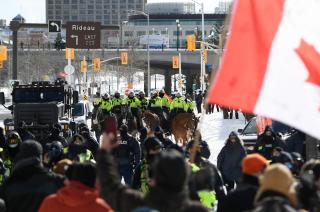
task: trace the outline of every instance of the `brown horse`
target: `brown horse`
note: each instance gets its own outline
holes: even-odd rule
[[[142,120],[145,124],[148,129],[149,127],[149,130],[154,131],[157,126],[160,126],[160,120],[158,116],[157,114],[156,116],[156,114],[149,111],[144,111],[142,115]]]
[[[187,144],[188,140],[189,139],[193,137],[199,121],[199,118],[195,117],[194,114],[188,113],[181,113],[177,115],[176,115],[173,120],[172,123],[172,133],[174,136],[176,143],[182,143],[183,147],[184,146]]]

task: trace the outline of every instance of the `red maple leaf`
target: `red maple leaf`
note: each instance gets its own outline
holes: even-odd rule
[[[306,81],[307,82],[320,86],[320,55],[313,45],[308,44],[305,40],[301,39],[301,42],[299,48],[295,49],[295,51],[299,56],[305,65],[309,73],[309,75]]]

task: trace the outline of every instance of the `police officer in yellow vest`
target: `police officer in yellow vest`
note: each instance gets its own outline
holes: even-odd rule
[[[202,204],[211,210],[216,206],[217,200],[221,200],[225,198],[226,194],[226,189],[224,185],[223,180],[217,167],[201,156],[201,144],[197,144],[197,147],[194,147],[195,141],[193,140],[188,143],[187,147],[187,151],[188,151],[190,155],[194,156],[194,162],[188,161],[190,166],[191,166],[192,172],[189,185],[190,187],[190,195],[192,199],[200,201]]]
[[[189,113],[193,113],[195,107],[195,103],[194,102],[189,94],[186,94],[185,103],[185,105],[184,110]]]
[[[123,106],[125,103],[124,99],[121,97],[120,92],[116,91],[114,94],[113,98],[112,99],[113,109],[112,107],[112,112],[116,115],[118,126],[119,127],[121,126],[123,118],[122,114],[123,108]]]
[[[3,161],[0,157],[0,186],[2,186],[4,182],[5,182],[7,178],[6,173],[6,169],[4,165]]]
[[[163,114],[162,103],[162,99],[158,96],[158,92],[155,90],[156,91],[152,91],[151,96],[151,100],[150,98],[148,107],[150,111],[158,115],[160,119],[163,119]]]
[[[170,106],[170,120],[174,120],[173,119],[176,115],[180,113],[184,113],[185,111],[185,101],[182,96],[181,93],[177,92],[175,95],[175,97],[171,103]]]
[[[150,183],[150,177],[149,175],[150,171],[150,167],[154,161],[158,156],[161,153],[162,147],[161,141],[158,138],[154,137],[150,137],[145,140],[145,141],[142,147],[145,157],[139,164],[135,169],[132,184],[132,188],[138,190],[139,190],[145,194],[149,192],[150,188],[149,181]]]
[[[159,92],[159,97],[161,98],[162,102],[162,107],[165,112],[168,113],[170,108],[170,104],[169,100],[167,96],[165,96],[165,92],[162,88]]]
[[[83,162],[92,160],[93,158],[94,160],[93,155],[90,150],[87,149],[85,145],[85,141],[83,137],[80,135],[75,135],[71,138],[70,143],[71,144],[67,147],[63,149],[63,151],[65,158],[67,158],[73,161]]]
[[[128,95],[128,97],[125,101],[125,104],[128,106],[131,113],[134,117],[136,117],[138,128],[139,129],[140,129],[142,125],[141,118],[141,111],[140,106],[141,108],[141,103],[139,99],[136,97],[135,96],[133,91],[130,91]]]
[[[8,133],[6,141],[5,148],[0,152],[1,156],[5,170],[5,177],[9,177],[11,174],[13,167],[14,164],[13,163],[14,159],[18,153],[19,151],[20,146],[22,142],[22,141],[19,134],[15,131],[12,131]]]
[[[104,115],[110,115],[111,113],[111,111],[113,107],[112,100],[111,101],[110,96],[107,92],[106,94],[104,94],[100,102],[100,107],[102,110]]]
[[[148,110],[147,109],[149,103],[149,101],[145,96],[145,95],[144,91],[140,91],[139,94],[138,98],[141,103],[141,107],[142,111]]]

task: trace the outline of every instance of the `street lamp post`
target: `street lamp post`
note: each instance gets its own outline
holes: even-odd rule
[[[147,74],[147,91],[149,98],[150,96],[151,79],[150,72],[150,46],[149,48],[150,44],[149,34],[150,24],[150,16],[149,14],[142,11],[132,10],[130,10],[134,13],[142,15],[146,17],[147,17],[147,24],[148,28],[147,32],[148,30],[147,37],[148,41],[147,42],[147,59],[148,63]]]
[[[177,36],[176,47],[178,52],[179,50],[179,46],[180,40],[179,39],[180,31],[179,33],[180,26],[179,19],[176,20],[177,28]]]
[[[205,84],[204,79],[205,71],[204,54],[204,46],[205,45],[201,44],[201,75],[200,73],[201,77],[200,76],[201,80],[201,90],[204,91],[205,89]],[[205,40],[205,38],[204,31],[205,33],[204,18],[204,3],[202,2],[200,3],[194,0],[190,0],[197,4],[201,6],[202,16],[202,42],[206,41]]]

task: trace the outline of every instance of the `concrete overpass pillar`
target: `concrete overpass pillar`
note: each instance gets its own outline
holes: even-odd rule
[[[165,74],[165,91],[167,94],[171,94],[172,86],[171,77],[170,70],[167,70]]]

